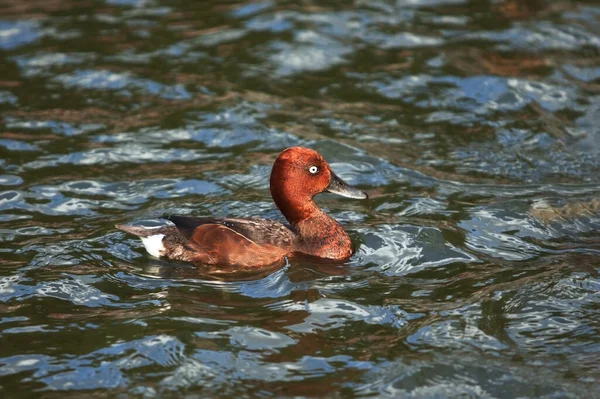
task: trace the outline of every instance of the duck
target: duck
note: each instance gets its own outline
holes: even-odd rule
[[[255,218],[194,217],[171,215],[163,216],[173,224],[158,227],[145,227],[117,224],[116,228],[139,237],[148,253],[153,257],[204,265],[225,267],[246,270],[282,264],[286,258],[301,255],[332,261],[344,261],[350,258],[354,250],[352,241],[342,225],[318,207],[314,200],[315,195],[327,192],[354,199],[368,199],[367,193],[347,183],[337,176],[323,157],[315,150],[303,147],[289,147],[279,154],[274,163],[270,175],[270,193],[276,206],[287,220],[287,224],[274,220]]]

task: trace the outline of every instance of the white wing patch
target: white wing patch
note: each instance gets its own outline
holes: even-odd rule
[[[163,234],[159,234],[146,237],[140,237],[145,247],[147,252],[151,255],[157,258],[161,256],[161,252],[165,250],[165,248],[162,241],[165,235]]]

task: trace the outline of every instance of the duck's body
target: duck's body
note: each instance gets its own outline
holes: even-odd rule
[[[353,251],[351,240],[341,225],[317,207],[312,198],[317,194],[326,191],[354,198],[368,198],[365,193],[346,184],[333,173],[323,158],[315,151],[299,147],[292,147],[281,153],[274,164],[270,180],[270,190],[276,204],[290,224],[285,225],[276,221],[254,218],[249,219],[171,216],[165,217],[175,225],[151,229],[117,224],[118,228],[140,237],[149,253],[153,256],[188,262],[233,267],[244,269],[272,265],[283,261],[284,257],[300,253],[330,260],[344,260],[350,257]]]

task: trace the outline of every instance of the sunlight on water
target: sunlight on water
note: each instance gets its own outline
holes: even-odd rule
[[[591,1],[468,2],[463,0],[290,1],[166,2],[159,0],[108,0],[101,2],[21,2],[6,0],[0,22],[0,242],[0,396],[79,395],[144,397],[189,396],[210,397],[597,397],[600,374],[600,266],[600,184],[599,7]],[[283,148],[298,145],[317,149],[341,178],[370,192],[366,202],[320,194],[316,202],[349,230],[357,251],[342,264],[292,257],[280,266],[254,273],[224,272],[150,257],[136,238],[114,228],[119,222],[158,227],[164,214],[228,217],[259,217],[283,220],[268,194],[272,162]]]

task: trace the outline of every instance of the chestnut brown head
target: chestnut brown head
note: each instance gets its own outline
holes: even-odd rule
[[[336,175],[322,156],[314,150],[302,147],[290,147],[283,151],[276,160],[273,166],[270,179],[270,190],[276,204],[289,221],[293,223],[308,217],[315,207],[312,198],[319,193],[328,192],[355,199],[364,199],[368,198],[367,194],[360,190],[347,184]]]

